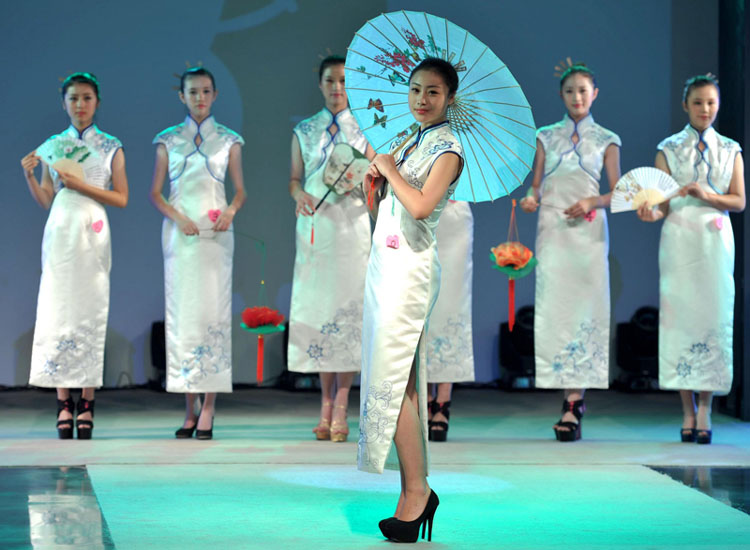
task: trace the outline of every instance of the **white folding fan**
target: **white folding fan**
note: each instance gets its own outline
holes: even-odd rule
[[[61,136],[49,140],[36,149],[36,153],[44,163],[54,170],[62,170],[70,172],[87,182],[92,182],[100,179],[102,169],[98,159],[98,155],[82,141],[68,136]]]
[[[636,210],[644,203],[652,207],[672,198],[679,191],[680,187],[676,181],[667,173],[654,167],[640,167],[629,171],[619,179],[612,193],[610,208],[613,213]]]

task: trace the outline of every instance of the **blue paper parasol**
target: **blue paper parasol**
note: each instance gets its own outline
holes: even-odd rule
[[[486,46],[470,33],[445,19],[421,12],[400,11],[381,15],[369,21],[357,31],[349,47],[346,62],[346,88],[352,112],[368,140],[377,152],[388,152],[392,141],[404,139],[419,128],[408,107],[408,80],[411,70],[425,57],[439,57],[452,63],[459,74],[459,84],[454,105],[449,108],[448,117],[452,130],[462,144],[465,157],[465,168],[452,198],[456,200],[480,202],[505,196],[522,184],[531,167],[535,151],[535,126],[530,107],[519,85],[505,64]]]

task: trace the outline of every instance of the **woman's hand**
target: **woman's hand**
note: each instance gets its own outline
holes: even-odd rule
[[[64,170],[56,170],[59,178],[65,186],[67,188],[71,190],[79,191],[87,185],[85,181],[71,172]]]
[[[366,192],[377,192],[381,188],[385,181],[385,179],[380,172],[374,163],[369,166],[367,171],[364,177],[365,189]]]
[[[236,211],[232,206],[228,206],[219,216],[214,224],[212,229],[215,231],[227,231],[233,221]]]
[[[305,216],[312,216],[315,212],[315,198],[300,188],[294,197],[296,202],[295,215],[299,217],[300,215]]]
[[[697,182],[693,182],[683,187],[679,191],[679,196],[684,197],[688,195],[706,202],[708,195]]]
[[[185,235],[188,236],[199,235],[200,231],[197,225],[189,218],[187,216],[181,215],[177,222],[179,230]]]
[[[389,179],[389,174],[392,174],[398,170],[393,155],[387,154],[377,154],[374,158],[370,166],[374,166],[382,177]]]
[[[590,197],[578,201],[568,208],[563,212],[569,219],[573,219],[583,217],[596,207],[598,197]]]
[[[33,176],[34,170],[40,163],[40,157],[36,155],[36,151],[32,151],[21,159],[21,163],[24,170],[24,172],[27,177]]]
[[[530,195],[523,198],[520,202],[520,206],[523,211],[527,213],[532,213],[536,211],[539,207],[539,203],[535,196]]]
[[[665,215],[663,210],[659,206],[649,207],[648,203],[644,202],[637,210],[637,214],[640,219],[645,222],[655,222],[662,219]]]

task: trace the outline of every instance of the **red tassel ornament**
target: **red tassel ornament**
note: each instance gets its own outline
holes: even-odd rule
[[[263,306],[255,306],[257,307],[247,308],[242,312],[242,328],[250,332],[257,334],[258,338],[257,359],[256,375],[258,384],[262,384],[263,378],[264,346],[264,335],[276,332],[281,332],[285,330],[283,323],[285,318],[279,311]]]

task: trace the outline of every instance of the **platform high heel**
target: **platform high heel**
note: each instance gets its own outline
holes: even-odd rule
[[[412,521],[402,521],[395,518],[389,518],[381,521],[379,525],[383,535],[391,541],[413,543],[417,541],[419,537],[420,526],[422,533],[422,539],[425,539],[425,532],[427,529],[427,540],[431,542],[431,536],[432,528],[435,512],[439,504],[439,500],[437,494],[431,490],[428,500],[423,511],[419,517]]]
[[[446,421],[438,421],[432,420],[429,424],[429,440],[439,442],[443,442],[447,441],[447,434],[449,425],[447,421],[450,417],[450,409],[451,401],[447,401],[441,404],[436,399],[430,403],[432,416],[441,412],[446,419]]]
[[[73,439],[73,418],[64,420],[58,420],[56,425],[59,439]],[[57,415],[58,419],[61,411],[65,410],[73,414],[75,410],[75,404],[72,398],[69,397],[65,400],[57,400]]]
[[[693,431],[696,433],[695,439],[696,443],[701,444],[711,444],[712,438],[712,430],[697,429]]]
[[[582,417],[585,411],[584,399],[580,400],[574,401],[563,400],[562,413],[564,414],[568,412],[572,413],[577,418],[578,422],[563,421],[561,420],[556,423],[554,429],[557,441],[566,442],[581,440],[582,434]],[[558,428],[566,428],[562,430]]]
[[[344,421],[333,421],[331,425],[330,434],[330,440],[333,442],[346,442],[349,434],[349,429],[348,424],[346,420],[346,411],[347,407],[342,405],[335,405],[334,409],[344,409]]]
[[[86,440],[91,439],[94,425],[93,419],[94,415],[94,407],[95,401],[85,399],[82,396],[77,405],[77,417],[89,411],[91,415],[91,420],[76,418],[76,427],[78,439],[82,439]]]

